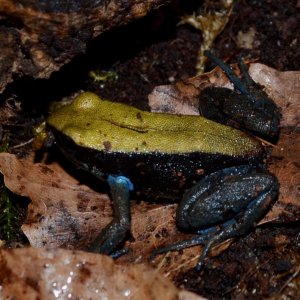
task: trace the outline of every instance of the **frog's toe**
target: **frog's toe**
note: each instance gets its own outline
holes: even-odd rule
[[[111,253],[110,252],[110,257],[114,259],[117,259],[122,256],[128,254],[129,250],[128,248],[121,248],[123,249],[119,249]]]
[[[211,236],[204,235],[194,236],[193,238],[177,242],[164,247],[159,248],[153,251],[150,256],[150,260],[154,259],[156,256],[161,254],[166,253],[170,251],[179,251],[179,250],[199,245],[205,244],[210,237]]]
[[[150,260],[152,260],[158,255],[169,252],[170,251],[179,251],[179,250],[191,247],[198,245],[202,245],[204,246],[202,252],[195,268],[198,272],[199,271],[201,270],[204,264],[204,261],[208,254],[212,246],[219,241],[223,240],[224,238],[224,231],[222,231],[217,234],[209,234],[211,235],[203,234],[199,235],[187,240],[180,241],[176,243],[154,250],[150,256]]]

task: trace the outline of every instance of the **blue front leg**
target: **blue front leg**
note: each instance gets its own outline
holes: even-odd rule
[[[111,195],[113,203],[114,217],[110,224],[105,227],[100,234],[94,241],[90,247],[90,251],[99,253],[110,254],[117,249],[119,245],[123,243],[126,239],[130,232],[131,218],[130,205],[129,192],[133,190],[133,185],[130,180],[126,177],[122,176],[116,176],[110,175],[107,180],[110,187]]]

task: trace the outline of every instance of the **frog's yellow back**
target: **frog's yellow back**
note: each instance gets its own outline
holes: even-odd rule
[[[54,112],[47,120],[48,124],[72,139],[77,145],[97,150],[117,152],[137,152],[141,153],[158,152],[172,154],[197,152],[235,156],[257,156],[262,150],[260,143],[256,140],[250,137],[238,130],[217,123],[198,116],[185,116],[165,114],[160,114],[142,111],[136,108],[123,104],[102,100],[96,95],[90,92],[86,92],[81,94],[69,105],[63,107]]]

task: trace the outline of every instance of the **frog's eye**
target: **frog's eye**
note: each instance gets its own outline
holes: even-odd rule
[[[72,105],[73,105],[74,109],[79,111],[91,109],[95,107],[101,100],[97,95],[90,92],[85,92],[77,96]]]

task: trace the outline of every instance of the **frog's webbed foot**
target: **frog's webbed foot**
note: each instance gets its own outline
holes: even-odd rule
[[[165,253],[172,251],[177,251],[199,245],[204,245],[211,237],[211,235],[202,234],[189,239],[188,239],[171,244],[164,247],[159,248],[153,251],[150,256],[150,260],[155,258],[157,255]]]
[[[241,166],[226,169],[213,173],[204,178],[193,188],[186,192],[177,210],[177,222],[178,226],[185,230],[192,230],[197,231],[200,235],[189,240],[180,242],[157,250],[152,254],[156,255],[168,251],[178,250],[200,244],[205,245],[196,268],[199,271],[203,265],[204,260],[212,246],[225,240],[233,237],[237,237],[248,233],[266,213],[275,200],[278,194],[279,185],[277,179],[271,174],[264,171],[257,170],[253,172],[251,166]],[[220,228],[217,232],[207,232],[207,228],[216,228],[218,224],[222,224]]]
[[[114,255],[117,253],[111,253],[121,244],[125,241],[130,232],[131,215],[130,212],[129,191],[133,189],[133,185],[128,178],[121,176],[108,176],[108,182],[110,186],[113,203],[114,211],[114,218],[102,231],[89,248],[90,252],[95,252]]]

